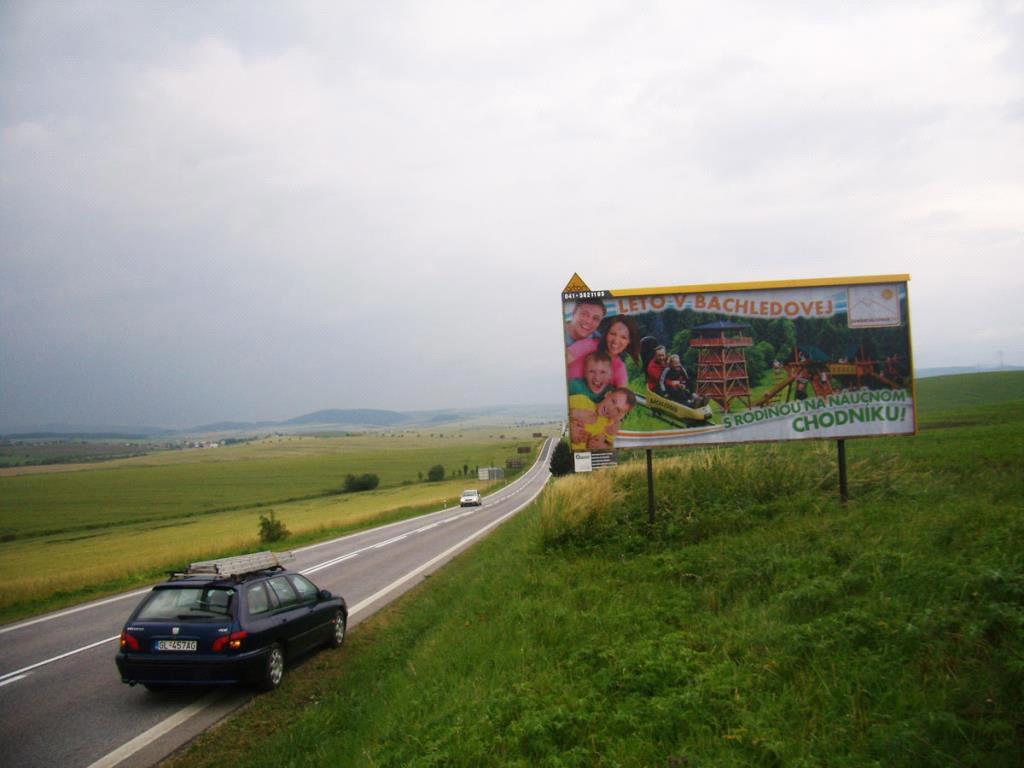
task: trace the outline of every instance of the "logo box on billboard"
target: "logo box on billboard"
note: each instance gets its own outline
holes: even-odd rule
[[[577,452],[679,445],[702,445],[809,439],[834,439],[915,433],[916,429],[907,275],[593,291],[576,274],[562,293],[568,421],[572,449]]]

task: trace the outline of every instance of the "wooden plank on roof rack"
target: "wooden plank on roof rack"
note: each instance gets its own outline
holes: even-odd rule
[[[188,574],[206,574],[220,576],[233,576],[267,569],[282,566],[283,562],[294,559],[294,554],[290,552],[276,553],[269,551],[255,553],[192,563],[187,570]]]

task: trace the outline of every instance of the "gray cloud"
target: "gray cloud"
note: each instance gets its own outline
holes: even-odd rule
[[[423,408],[559,400],[563,383],[555,318],[560,287],[577,271],[596,289],[909,271],[918,366],[1024,361],[1018,312],[1024,212],[1021,58],[1024,42],[1020,4],[965,2],[867,5],[615,3],[272,3],[161,4],[9,2],[0,11],[0,427],[54,421],[183,425],[217,419],[280,418],[323,407]]]

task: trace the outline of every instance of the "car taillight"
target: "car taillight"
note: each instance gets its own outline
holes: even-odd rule
[[[120,649],[128,651],[140,651],[140,644],[137,638],[130,634],[125,630],[123,630],[120,639]]]
[[[222,652],[226,647],[236,651],[241,648],[243,639],[247,637],[247,631],[239,631],[217,638],[214,642],[212,648],[213,652]]]

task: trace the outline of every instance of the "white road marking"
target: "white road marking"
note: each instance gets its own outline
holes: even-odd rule
[[[8,679],[22,674],[46,665],[91,649],[109,642],[120,639],[120,634],[67,652],[43,661],[38,662],[14,671],[0,675],[0,683],[14,682]]]
[[[86,604],[73,608],[22,622],[5,627],[0,628],[0,634],[6,633],[44,622],[74,614],[83,611],[99,607],[131,597],[136,597],[150,591],[149,586],[147,588],[119,595],[103,600]]]
[[[221,698],[226,693],[222,690],[217,690],[210,693],[149,729],[93,763],[87,768],[112,768],[175,728],[188,720]]]
[[[352,607],[348,613],[351,615],[363,610],[384,596],[397,589],[441,561],[450,556],[461,548],[483,535],[531,503],[545,486],[541,486],[527,501],[504,515],[498,518],[433,558]]]
[[[304,575],[309,575],[333,566],[369,551],[381,548],[402,540],[413,534],[422,532],[461,519],[477,510],[472,510],[471,512],[459,514],[406,533],[399,535],[375,544],[368,545],[359,549],[333,559],[322,562],[300,571]]]
[[[353,558],[365,551],[365,549],[361,549],[316,565],[299,572],[304,575],[308,575]]]
[[[29,675],[23,674],[12,678],[4,679],[0,684],[0,688],[6,685],[17,681],[23,679]]]

